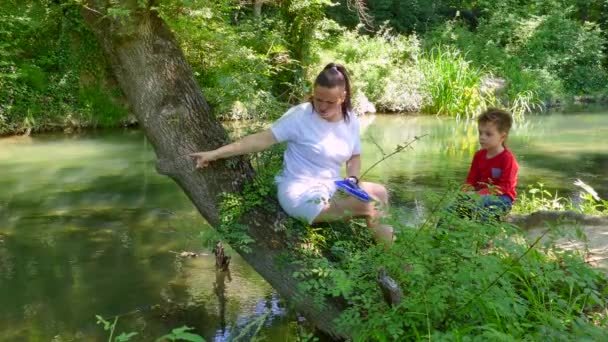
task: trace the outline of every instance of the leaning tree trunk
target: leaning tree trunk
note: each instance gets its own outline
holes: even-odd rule
[[[88,0],[81,10],[86,22],[94,32],[108,58],[115,75],[146,136],[153,146],[157,156],[157,171],[173,179],[189,197],[202,215],[212,225],[217,226],[219,222],[218,197],[223,192],[238,192],[243,182],[253,174],[249,163],[241,158],[235,163],[219,160],[203,171],[197,171],[193,160],[187,156],[191,152],[216,148],[227,142],[227,134],[213,115],[174,37],[164,22],[153,9],[138,7],[136,0],[122,0],[119,5],[130,10],[128,16],[111,17],[107,15],[110,2],[103,0]],[[237,252],[285,298],[290,299],[296,294],[298,282],[292,275],[296,268],[290,265],[277,265],[278,255],[288,252],[284,230],[278,229],[268,222],[277,222],[281,210],[277,205],[275,214],[248,212],[242,222],[247,222],[247,233],[254,239],[249,254],[237,248]],[[321,330],[335,337],[340,337],[333,323],[343,308],[338,301],[328,301],[320,308],[309,298],[304,297],[294,303],[297,310]]]

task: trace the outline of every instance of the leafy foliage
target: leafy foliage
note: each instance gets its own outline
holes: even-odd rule
[[[526,4],[516,1],[493,2],[481,1],[476,4],[481,14],[479,23],[474,32],[455,19],[435,28],[426,41],[427,46],[435,46],[439,43],[452,45],[463,51],[467,51],[473,63],[487,68],[497,76],[505,78],[508,82],[506,93],[508,99],[518,109],[524,109],[521,102],[526,101],[533,110],[541,101],[550,102],[570,96],[604,94],[607,74],[602,64],[605,59],[604,50],[605,40],[599,26],[603,20],[595,13],[596,22],[580,20],[580,11],[593,11],[588,5],[594,2],[580,2],[574,5],[568,2],[548,1],[534,1]]]
[[[126,333],[122,333],[115,337],[113,336],[115,331],[116,326],[118,322],[118,315],[113,322],[109,322],[100,315],[96,315],[97,323],[103,325],[105,331],[109,331],[108,342],[124,342],[128,341],[132,338],[138,334],[135,332]]]
[[[202,342],[206,342],[202,337],[196,334],[189,332],[192,328],[185,326],[173,329],[170,333],[162,336],[157,339],[157,341],[181,341]],[[131,341],[137,334],[136,332],[124,333],[124,332],[114,338],[114,333],[118,322],[119,316],[115,317],[113,322],[108,321],[99,315],[96,315],[97,323],[103,325],[105,331],[109,331],[108,342],[124,342]]]
[[[124,7],[113,2],[107,15],[120,19],[144,8],[159,12],[175,33],[206,97],[219,118],[227,120],[272,118],[283,112],[290,103],[299,102],[310,93],[310,79],[329,60],[344,61],[355,77],[356,98],[368,97],[383,111],[421,111],[459,116],[478,112],[486,103],[495,101],[518,115],[575,97],[600,97],[606,94],[606,33],[608,24],[604,3],[596,1],[539,0],[526,3],[519,1],[409,1],[375,0],[366,2],[372,22],[359,26],[350,18],[353,0],[345,0],[334,3],[327,0],[265,2],[261,16],[254,15],[251,3],[229,1],[191,1],[171,0],[154,3],[138,1]],[[0,115],[0,134],[69,127],[113,126],[132,123],[118,87],[110,76],[100,48],[82,22],[79,1],[25,1],[7,0],[0,4]],[[504,88],[493,95],[485,92],[486,84],[495,78],[506,80]]]
[[[181,341],[202,342],[206,341],[201,337],[199,335],[187,332],[193,328],[185,327],[175,328],[168,334],[158,338],[157,341],[167,341],[165,340],[174,341]]]
[[[492,105],[495,101],[493,92],[482,92],[481,87],[483,72],[471,66],[469,62],[463,58],[457,50],[436,48],[420,60],[420,68],[424,76],[424,86],[429,97],[421,110],[427,113],[469,118],[476,116],[481,110]]]
[[[286,108],[286,103],[298,102],[308,92],[306,75],[306,71],[310,63],[315,60],[315,51],[312,47],[316,37],[316,30],[324,16],[323,9],[332,3],[326,0],[312,1],[284,1],[272,6],[269,10],[273,15],[258,17],[242,14],[246,9],[246,5],[238,5],[228,1],[205,1],[193,3],[183,9],[189,14],[175,16],[165,15],[171,26],[177,33],[184,51],[207,98],[214,108],[217,116],[223,119],[263,119],[276,116]],[[204,48],[200,47],[204,41]]]
[[[449,223],[435,228],[425,224],[415,227],[398,225],[397,242],[388,250],[378,247],[348,249],[346,255],[331,264],[317,260],[307,272],[293,275],[302,280],[302,289],[327,297],[342,296],[352,305],[338,320],[343,329],[354,334],[356,340],[483,339],[536,339],[549,335],[553,339],[589,338],[596,339],[604,335],[607,284],[605,275],[585,264],[581,256],[558,248],[550,242],[540,247],[537,240],[529,243],[516,227],[497,222],[478,223],[451,217]],[[405,292],[402,302],[392,307],[386,304],[375,282],[379,267],[385,267]]]
[[[246,252],[249,250],[248,244],[254,241],[247,233],[247,228],[241,221],[244,213],[255,211],[263,211],[268,212],[273,211],[276,206],[276,186],[273,179],[282,165],[282,153],[284,150],[284,146],[280,145],[267,150],[253,155],[251,160],[252,164],[256,170],[256,175],[245,184],[243,190],[239,193],[224,194],[220,203],[221,223],[218,230],[222,238],[226,240],[229,244]]]
[[[103,56],[91,32],[86,29],[79,13],[79,6],[71,2],[39,1],[15,1],[9,0],[0,3],[0,24],[3,28],[0,32],[0,56],[0,134],[30,129],[35,130],[51,129],[57,125],[61,127],[100,126],[113,126],[125,120],[127,112],[124,104],[120,102],[120,93],[110,84]]]
[[[525,192],[518,195],[517,201],[513,209],[514,212],[525,213],[531,213],[540,210],[550,210],[561,211],[566,210],[593,215],[604,215],[608,213],[608,201],[600,198],[595,194],[588,191],[581,191],[576,198],[565,197],[561,197],[557,192],[554,194],[547,190],[541,182],[534,185],[529,185]]]
[[[584,339],[601,339],[608,324],[607,313],[608,280],[604,274],[585,263],[582,254],[557,248],[556,241],[565,233],[560,226],[551,227],[540,237],[530,240],[516,226],[492,220],[481,222],[455,217],[448,212],[439,214],[430,211],[428,220],[416,226],[408,226],[398,221],[399,213],[393,213],[389,223],[396,227],[397,241],[389,248],[373,245],[369,231],[359,222],[331,224],[314,227],[298,224],[289,227],[288,232],[294,237],[293,254],[286,259],[294,262],[296,254],[301,270],[292,274],[300,283],[295,301],[313,297],[312,303],[321,309],[330,298],[340,298],[350,305],[336,322],[357,341],[439,339],[444,340],[478,339],[535,340],[547,336],[555,340]],[[386,303],[376,283],[379,268],[385,268],[405,292],[401,303],[391,306]],[[440,208],[445,200],[443,195],[440,199],[430,199],[428,208]],[[440,217],[443,223],[434,227],[435,217]]]
[[[389,28],[385,28],[372,37],[351,32],[346,33],[338,45],[332,46],[333,52],[326,52],[333,59],[342,60],[353,73],[357,90],[362,92],[383,111],[420,111],[425,113],[454,116],[471,117],[495,102],[494,92],[483,90],[483,80],[492,76],[483,70],[472,65],[458,50],[447,47],[437,47],[426,53],[421,47],[419,39],[414,35],[410,36],[394,35]]]
[[[369,14],[373,21],[368,29],[373,30],[380,28],[383,25],[387,25],[395,29],[396,32],[408,34],[415,32],[423,33],[428,29],[452,15],[455,10],[450,9],[450,3],[457,3],[461,1],[452,1],[436,0],[432,1],[416,0],[370,0],[365,1]],[[328,10],[328,15],[343,25],[353,28],[359,23],[356,14],[352,10],[352,1],[346,0],[341,0],[339,6]]]
[[[419,41],[416,36],[407,37],[395,35],[389,28],[385,26],[374,36],[361,35],[354,31],[346,32],[336,43],[325,47],[323,63],[329,60],[335,60],[343,62],[352,74],[354,93],[360,92],[376,104],[379,110],[398,111],[418,111],[421,107],[422,98],[420,86],[423,76],[414,64],[420,53]]]

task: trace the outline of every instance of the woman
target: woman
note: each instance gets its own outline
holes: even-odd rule
[[[276,177],[279,204],[290,216],[305,220],[308,224],[348,219],[354,217],[365,217],[375,239],[380,242],[391,243],[393,239],[393,228],[379,223],[388,202],[388,193],[382,185],[363,181],[358,185],[376,201],[364,202],[352,196],[336,196],[336,180],[340,179],[340,167],[345,163],[347,178],[357,184],[361,166],[360,154],[361,150],[358,118],[352,113],[350,81],[346,69],[342,65],[330,63],[323,69],[314,82],[314,91],[310,101],[293,107],[267,130],[244,137],[240,140],[211,151],[199,152],[190,155],[195,158],[197,168],[204,168],[212,161],[233,156],[262,151],[277,143],[287,141],[282,172]]]

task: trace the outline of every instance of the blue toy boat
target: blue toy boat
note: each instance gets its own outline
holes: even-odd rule
[[[360,200],[364,202],[369,202],[371,199],[370,195],[362,189],[355,183],[348,180],[336,180],[335,182],[337,189],[345,193],[355,197]]]

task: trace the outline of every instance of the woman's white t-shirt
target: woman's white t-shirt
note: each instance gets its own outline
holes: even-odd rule
[[[359,122],[354,113],[350,113],[348,121],[329,122],[320,117],[309,102],[290,108],[270,129],[277,142],[287,142],[287,148],[284,155],[283,170],[276,178],[278,192],[277,196],[282,207],[289,215],[312,223],[326,205],[336,190],[334,181],[341,178],[340,171],[343,165],[353,156],[361,154],[361,146],[359,132]]]
[[[314,110],[310,103],[303,103],[290,109],[277,121],[272,125],[271,130],[275,138],[279,142],[287,141],[288,145],[284,155],[283,171],[277,178],[277,182],[304,178],[333,180],[341,178],[340,173],[341,167],[354,155],[359,155],[361,151],[359,132],[359,121],[354,114],[350,113],[348,121],[342,120],[335,122],[330,122],[320,117]]]

